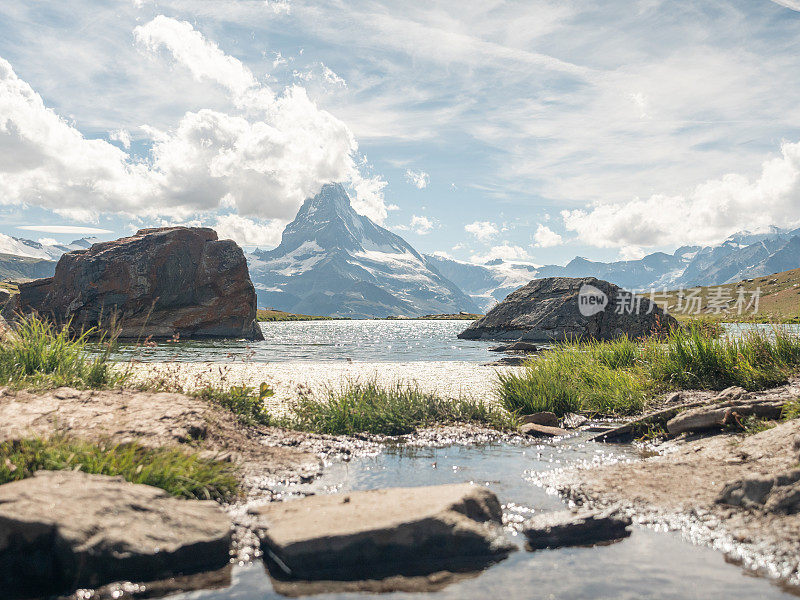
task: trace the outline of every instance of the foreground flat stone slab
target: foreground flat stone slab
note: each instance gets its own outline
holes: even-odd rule
[[[43,471],[28,479],[0,485],[0,580],[3,586],[2,596],[12,598],[68,592],[76,588],[93,587],[120,580],[142,581],[221,568],[228,564],[231,539],[231,523],[219,506],[211,501],[180,500],[157,488],[129,483],[119,478],[68,471],[48,472]]]
[[[495,495],[486,488],[469,484],[411,488],[394,488],[335,495],[316,496],[270,504],[254,510],[266,528],[261,532],[262,550],[286,578],[308,580],[331,579],[354,580],[403,575],[418,575],[448,568],[484,564],[503,557],[515,548],[503,535],[501,507]]]
[[[522,529],[531,549],[557,548],[561,547],[589,545],[621,539],[630,535],[628,528],[631,524],[631,518],[610,511],[604,512],[597,512],[587,511],[576,513],[569,511],[561,511],[539,515],[529,520]]]

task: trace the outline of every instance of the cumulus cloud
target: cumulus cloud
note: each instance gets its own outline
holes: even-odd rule
[[[476,253],[470,257],[470,262],[477,264],[484,264],[490,261],[500,259],[506,261],[520,260],[524,261],[530,258],[524,248],[504,242],[502,245],[495,246],[489,249],[488,252],[482,254]]]
[[[394,228],[403,231],[412,231],[419,235],[425,235],[430,233],[434,228],[434,221],[424,216],[412,215],[409,225],[399,225]]]
[[[236,214],[220,215],[212,226],[216,231],[221,239],[231,239],[244,246],[276,247],[280,242],[282,233],[286,223],[280,220],[274,220],[263,222],[242,217]]]
[[[430,179],[429,174],[421,170],[415,171],[407,168],[405,175],[408,182],[413,185],[419,189],[423,189],[427,187],[429,183]]]
[[[497,227],[494,223],[487,221],[475,221],[475,222],[465,225],[463,230],[473,235],[480,241],[486,241],[497,235],[499,231]]]
[[[161,130],[145,126],[141,128],[153,141],[149,156],[137,159],[107,140],[87,139],[72,125],[45,106],[41,96],[17,76],[11,65],[0,57],[0,151],[5,159],[0,164],[0,204],[35,204],[77,220],[96,221],[100,213],[109,212],[140,216],[185,219],[192,215],[229,207],[244,217],[260,219],[291,219],[304,199],[317,193],[323,184],[334,181],[349,183],[355,191],[354,208],[381,223],[386,217],[381,177],[363,177],[355,137],[344,123],[326,111],[320,110],[301,86],[291,86],[276,95],[256,78],[239,60],[226,54],[188,23],[161,16],[135,29],[135,38],[149,52],[160,53],[187,69],[197,80],[213,82],[227,89],[234,111],[203,109],[187,112],[173,128]],[[128,149],[130,136],[119,129],[108,136]]]
[[[123,129],[113,130],[109,135],[109,139],[112,141],[118,141],[125,149],[129,149],[131,145],[131,139],[130,135],[128,131]]]
[[[577,233],[580,241],[597,247],[616,248],[715,243],[740,230],[767,231],[771,225],[794,226],[800,224],[800,143],[783,143],[780,156],[763,162],[760,176],[752,181],[742,175],[729,174],[719,179],[710,180],[696,187],[690,194],[673,196],[657,195],[624,203],[598,204],[587,210],[562,211],[565,227]]]
[[[536,247],[543,248],[551,247],[561,245],[563,241],[562,236],[543,224],[539,224],[537,229],[533,236]]]

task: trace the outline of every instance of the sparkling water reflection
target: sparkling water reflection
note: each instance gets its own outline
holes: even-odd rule
[[[203,340],[179,342],[158,342],[155,347],[127,344],[121,346],[118,357],[124,359],[135,358],[145,361],[179,361],[230,362],[234,360],[249,360],[255,362],[350,360],[364,362],[468,361],[473,362],[487,362],[496,358],[488,349],[493,343],[476,341],[459,340],[456,335],[465,329],[471,322],[460,320],[410,320],[404,321],[354,320],[348,321],[271,322],[260,324],[266,340],[258,342],[242,340]]]
[[[636,528],[629,539],[606,546],[527,552],[521,549],[502,562],[470,578],[458,580],[438,591],[412,594],[398,592],[384,595],[393,598],[485,599],[501,593],[505,599],[527,599],[538,598],[638,600],[643,599],[711,599],[752,598],[767,599],[789,597],[790,593],[767,580],[749,576],[737,566],[726,563],[721,553],[684,542],[679,536]],[[520,445],[504,443],[479,446],[449,446],[441,448],[391,448],[377,456],[334,464],[319,481],[308,485],[316,493],[331,493],[391,486],[416,486],[470,481],[487,486],[497,494],[503,504],[508,536],[522,547],[521,535],[514,535],[514,523],[537,512],[564,508],[559,499],[531,483],[539,472],[574,464],[606,462],[631,458],[635,451],[629,446],[602,445],[573,439],[562,444]],[[262,564],[258,562],[234,569],[232,586],[226,589],[194,592],[177,597],[187,600],[256,600],[280,598]],[[366,596],[358,593],[331,592],[313,596],[322,599],[358,599]]]

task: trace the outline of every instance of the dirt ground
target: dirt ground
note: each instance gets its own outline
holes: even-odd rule
[[[228,460],[241,465],[246,484],[255,485],[262,480],[298,480],[315,476],[321,469],[320,456],[332,447],[321,437],[296,435],[272,428],[243,426],[232,413],[217,408],[204,401],[180,394],[125,391],[79,391],[68,387],[40,393],[0,389],[0,441],[59,433],[92,440],[108,439],[115,443],[136,442],[151,447],[176,445],[222,460]]]
[[[642,524],[682,531],[684,536],[697,543],[710,545],[724,552],[728,558],[748,568],[795,585],[800,584],[800,515],[771,510],[761,506],[748,508],[721,503],[722,493],[727,483],[786,475],[797,469],[800,462],[800,420],[792,420],[755,435],[723,434],[701,437],[690,437],[667,443],[658,448],[661,454],[640,460],[593,469],[568,472],[556,486],[560,492],[576,503],[600,506],[618,505]],[[788,486],[791,493],[797,493],[797,487]]]

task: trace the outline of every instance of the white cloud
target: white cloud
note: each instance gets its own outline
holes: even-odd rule
[[[448,253],[445,251],[435,251],[431,253],[432,255],[437,257],[450,260],[454,260],[453,256]]]
[[[516,260],[525,261],[530,258],[524,248],[504,242],[502,245],[495,246],[489,249],[486,253],[482,254],[474,253],[470,258],[470,262],[477,264],[484,264],[490,261],[501,259],[505,261],[512,261]]]
[[[249,90],[256,87],[257,83],[252,73],[237,59],[227,55],[214,43],[209,41],[187,21],[181,21],[158,14],[151,22],[134,28],[134,38],[153,52],[163,47],[167,49],[177,61],[187,67],[198,80],[209,79],[222,85],[241,97]]]
[[[463,230],[473,235],[480,241],[486,241],[497,235],[499,231],[497,227],[494,223],[487,221],[475,221],[475,222],[465,225]]]
[[[410,222],[410,228],[414,231],[419,235],[425,235],[431,232],[434,228],[434,224],[431,220],[426,217],[422,216],[413,215]]]
[[[421,170],[419,171],[415,171],[407,168],[405,175],[407,181],[419,189],[423,189],[427,187],[430,181],[429,174]]]
[[[129,149],[131,145],[131,139],[130,135],[128,131],[123,129],[119,129],[112,131],[109,135],[109,139],[112,141],[118,141],[125,149]]]
[[[552,247],[561,245],[563,241],[562,236],[543,224],[539,224],[537,229],[533,236],[536,247],[543,248]]]
[[[36,241],[41,244],[46,246],[50,246],[57,245],[58,243],[55,239],[51,238],[40,238]]]
[[[113,233],[112,231],[107,229],[77,226],[65,226],[43,225],[28,225],[16,227],[21,230],[57,234],[68,234],[91,235],[108,234]]]
[[[566,228],[577,233],[580,241],[598,247],[615,248],[716,243],[738,230],[765,231],[772,225],[793,226],[800,224],[800,143],[783,143],[780,156],[763,162],[760,178],[751,182],[747,177],[731,173],[719,179],[710,180],[696,187],[690,194],[673,196],[653,195],[646,199],[636,199],[626,203],[599,204],[588,210],[562,211]]]
[[[290,219],[304,199],[317,193],[323,184],[334,181],[349,182],[355,191],[354,208],[381,223],[387,215],[383,199],[384,181],[379,177],[362,176],[363,161],[356,161],[357,145],[349,127],[329,113],[318,108],[302,87],[292,85],[277,95],[256,80],[248,68],[209,41],[189,23],[160,16],[134,30],[137,41],[152,52],[163,49],[199,81],[213,81],[228,90],[235,111],[204,109],[186,112],[174,128],[141,127],[154,141],[147,159],[135,159],[109,141],[86,139],[76,128],[44,105],[42,98],[28,84],[18,78],[8,61],[0,60],[0,204],[34,204],[78,220],[95,221],[103,211],[153,217],[162,216],[184,219],[191,215],[228,207],[243,217]],[[129,138],[119,131],[109,135],[127,147]]]
[[[244,246],[276,247],[280,243],[282,232],[287,222],[279,220],[262,222],[242,217],[236,214],[217,216],[216,222],[211,227],[216,230],[221,239],[231,239]]]
[[[409,225],[400,225],[393,227],[396,229],[402,231],[412,231],[419,235],[428,235],[434,228],[434,221],[424,216],[412,215]]]

